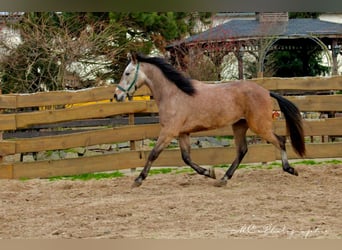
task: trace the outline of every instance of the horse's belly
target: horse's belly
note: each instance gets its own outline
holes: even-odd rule
[[[241,119],[243,119],[242,115],[238,114],[233,115],[229,114],[228,115],[223,113],[219,114],[209,113],[211,114],[198,114],[196,117],[195,113],[188,117],[188,119],[184,122],[183,126],[182,131],[187,132],[195,132],[214,129],[230,125]]]

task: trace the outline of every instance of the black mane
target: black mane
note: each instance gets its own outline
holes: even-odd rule
[[[195,94],[195,89],[192,84],[189,78],[186,78],[182,73],[175,69],[172,65],[165,61],[165,59],[158,57],[148,57],[144,55],[140,54],[136,54],[136,59],[140,62],[144,62],[152,64],[159,68],[163,73],[165,77],[175,84],[177,87],[185,93],[189,95],[191,95]]]

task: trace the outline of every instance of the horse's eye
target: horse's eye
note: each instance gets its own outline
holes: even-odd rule
[[[126,72],[125,75],[127,76],[131,73],[128,72]]]

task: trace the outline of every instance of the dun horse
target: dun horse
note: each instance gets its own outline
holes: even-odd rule
[[[155,146],[150,153],[147,161],[139,176],[135,180],[132,186],[140,186],[147,176],[152,164],[173,138],[178,137],[182,158],[186,164],[195,170],[199,174],[216,179],[214,170],[201,167],[192,161],[190,154],[190,139],[189,134],[193,132],[218,128],[232,124],[237,152],[235,160],[217,184],[217,186],[224,186],[232,176],[247,152],[246,132],[248,128],[257,134],[280,150],[283,170],[293,175],[298,175],[297,171],[289,165],[285,145],[285,137],[276,135],[272,130],[272,113],[273,103],[271,97],[277,100],[286,120],[287,127],[293,148],[298,155],[303,156],[305,152],[305,147],[301,116],[297,107],[292,103],[278,94],[272,93],[253,82],[245,81],[220,84],[206,84],[197,80],[192,80],[185,77],[162,58],[156,57],[149,57],[139,54],[131,54],[130,62],[126,68],[115,91],[114,98],[118,101],[124,101],[128,97],[132,96],[136,89],[145,84],[149,87],[158,106],[161,130]]]

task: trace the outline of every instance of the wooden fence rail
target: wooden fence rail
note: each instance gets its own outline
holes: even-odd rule
[[[30,94],[18,94],[0,95],[0,109],[4,111],[0,115],[0,131],[13,131],[29,129],[36,125],[53,124],[75,120],[105,118],[119,115],[149,113],[157,113],[158,109],[154,101],[135,101],[120,103],[112,101],[115,86],[108,86],[88,89],[79,91],[61,91]],[[89,131],[53,136],[44,136],[23,139],[17,138],[0,140],[0,156],[5,157],[11,155],[50,150],[59,150],[128,141],[132,142],[157,137],[160,130],[159,124],[136,125],[111,127],[98,127]],[[144,165],[149,151],[137,149],[126,152],[117,152],[99,156],[92,156],[58,160],[44,160],[31,162],[3,161],[0,165],[0,178],[30,178],[66,175],[140,167]],[[272,78],[254,79],[257,83],[273,91],[283,91],[292,90],[310,92],[317,90],[328,91],[342,90],[342,77],[313,78],[305,77],[303,78]],[[287,98],[295,103],[302,112],[342,111],[342,95],[337,93],[332,95],[321,95],[287,96]],[[304,121],[305,136],[342,136],[342,118],[326,118],[324,119],[308,119]],[[218,164],[231,162],[235,155],[235,147],[223,147],[221,148],[201,148],[192,150],[193,159],[200,164]],[[307,143],[308,158],[334,157],[342,157],[342,143],[338,142],[332,143]],[[257,144],[252,146],[243,162],[267,162],[279,159],[280,155],[271,144]],[[153,166],[184,166],[178,149],[164,151]],[[192,136],[222,136],[233,135],[230,126],[219,129],[195,133]],[[284,120],[278,120],[274,122],[274,130],[281,135],[287,135]],[[150,95],[150,91],[146,87],[137,91],[137,95]],[[297,158],[289,145],[289,158]],[[280,109],[275,102],[274,110]],[[40,109],[36,107],[48,107],[49,109]],[[74,106],[69,104],[85,104]],[[26,109],[31,107],[33,112]],[[249,131],[248,136],[254,135]]]

